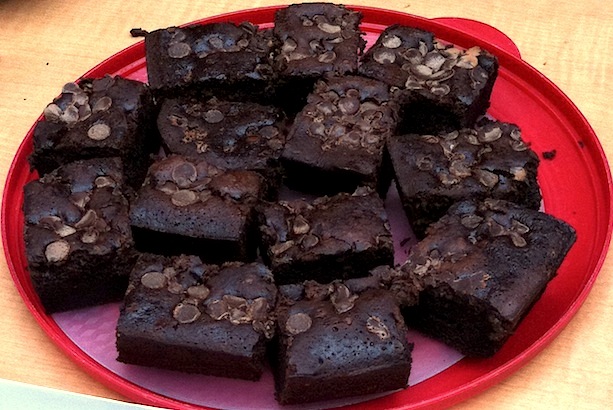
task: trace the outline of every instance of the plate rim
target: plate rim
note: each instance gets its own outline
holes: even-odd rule
[[[498,57],[501,66],[529,74],[521,78],[540,90],[552,92],[558,99],[550,99],[567,117],[576,129],[581,129],[585,139],[589,139],[591,154],[600,161],[595,166],[601,167],[607,188],[605,197],[608,210],[606,218],[609,227],[603,238],[599,256],[581,291],[574,296],[572,302],[551,328],[512,359],[446,391],[418,402],[406,404],[390,399],[394,395],[359,404],[370,408],[383,400],[396,408],[422,408],[430,406],[448,406],[473,396],[497,383],[524,365],[545,348],[562,331],[579,309],[589,294],[604,264],[611,241],[613,218],[611,203],[613,196],[613,185],[610,168],[603,147],[590,124],[570,98],[550,80],[528,63],[497,45],[472,34],[464,32],[459,28],[446,25],[443,18],[430,19],[398,11],[374,7],[346,5],[350,9],[360,11],[367,17],[381,21],[409,21],[417,27],[467,41],[476,45],[484,46]],[[24,179],[15,174],[19,159],[17,153],[27,153],[34,127],[43,114],[41,114],[19,145],[8,172],[2,199],[2,213],[1,218],[3,247],[8,267],[15,285],[22,299],[38,323],[57,346],[90,375],[115,391],[148,404],[165,406],[169,405],[192,409],[208,408],[165,396],[142,387],[109,370],[75,345],[59,327],[50,315],[45,314],[29,299],[27,290],[17,275],[16,266],[8,245],[9,235],[6,222],[10,212],[6,205],[10,188],[16,188],[16,182]],[[131,58],[134,64],[144,55],[144,39],[119,51],[97,64],[79,78],[91,76],[102,71],[113,72],[109,69],[120,64],[120,69],[127,69],[126,65],[119,62]],[[196,20],[182,25],[202,24],[223,21],[235,21],[256,14],[261,18],[287,6],[278,5],[233,11]],[[454,366],[423,382],[411,387],[412,391],[425,389],[429,381],[443,379],[450,374],[450,369],[470,366],[471,359],[463,359]],[[386,23],[371,23],[379,26]]]

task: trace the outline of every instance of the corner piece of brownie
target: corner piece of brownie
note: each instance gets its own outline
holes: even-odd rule
[[[325,283],[338,279],[346,279],[368,275],[369,270],[379,265],[393,265],[393,245],[387,217],[382,201],[375,192],[367,188],[360,188],[352,194],[341,193],[331,197],[321,197],[311,202],[301,199],[265,204],[259,211],[259,226],[261,234],[261,255],[267,265],[271,267],[277,284],[299,283],[305,280],[314,280]]]
[[[389,138],[387,147],[391,160],[399,194],[402,204],[416,236],[420,238],[424,236],[427,227],[441,217],[453,203],[465,199],[484,199],[489,197],[511,201],[533,209],[539,209],[541,198],[537,179],[538,157],[522,139],[520,129],[513,124],[483,119],[474,127],[433,135],[399,135]]]
[[[145,182],[139,191],[136,200],[131,204],[130,217],[136,246],[139,251],[170,255],[178,255],[184,253],[197,255],[208,262],[243,261],[255,260],[257,250],[255,206],[263,194],[263,178],[258,172],[242,170],[226,170],[213,166],[204,160],[173,155],[155,161],[150,168]]]
[[[178,96],[186,92],[207,97],[215,95],[226,99],[260,101],[267,96],[273,94],[276,76],[273,70],[271,57],[274,47],[274,41],[271,30],[258,30],[257,26],[247,22],[236,25],[228,22],[182,27],[172,27],[156,30],[146,34],[145,39],[148,78],[153,91],[159,97]]]
[[[337,281],[325,285],[310,281],[300,284],[281,286],[279,300],[276,310],[278,330],[278,349],[277,362],[274,367],[277,399],[282,404],[295,404],[392,391],[407,387],[411,364],[411,353],[413,345],[407,342],[407,329],[394,297],[389,291],[379,288],[378,283],[370,277],[350,280],[343,282]]]
[[[61,95],[45,108],[43,121],[38,122],[34,130],[33,145],[33,152],[29,159],[31,165],[38,171],[41,176],[64,164],[80,159],[87,159],[105,157],[119,157],[123,160],[127,184],[134,188],[141,184],[147,169],[149,153],[160,145],[152,125],[153,102],[147,85],[141,82],[108,75],[97,79],[83,79],[76,83],[68,83],[63,87]]]
[[[136,259],[128,214],[128,201],[123,194],[124,179],[120,158],[103,158],[78,161],[62,166],[38,180],[32,181],[25,185],[23,210],[25,221],[24,238],[28,267],[34,288],[47,314],[121,300],[126,287],[129,273]]]
[[[326,3],[305,3],[291,5],[276,11],[274,33],[280,47],[275,56],[275,69],[278,73],[280,82],[280,101],[288,111],[297,111],[304,103],[304,99],[311,90],[316,80],[325,74],[340,75],[356,74],[358,69],[358,58],[365,46],[359,27],[362,17],[361,13],[336,4]]]
[[[258,171],[263,175],[267,188],[267,197],[274,198],[281,184],[281,169],[279,158],[284,147],[287,132],[284,115],[279,108],[250,102],[232,102],[214,98],[207,100],[185,97],[165,100],[161,107],[157,122],[164,147],[170,153],[205,159],[213,165],[228,169],[240,169]]]
[[[359,72],[363,75],[383,81],[397,88],[396,96],[401,107],[403,120],[400,128],[403,133],[431,133],[452,130],[470,126],[489,108],[489,100],[498,71],[498,62],[496,57],[477,46],[465,50],[461,50],[434,37],[432,33],[414,28],[395,24],[385,29],[376,42],[362,57]]]
[[[313,92],[309,95],[307,104],[296,117],[288,135],[281,159],[286,175],[286,184],[293,189],[320,194],[334,194],[341,191],[352,192],[359,186],[368,186],[377,190],[382,197],[386,194],[391,179],[384,158],[384,148],[386,139],[394,133],[398,120],[398,107],[391,99],[390,88],[386,83],[358,76],[345,76],[343,77],[331,77],[318,81]]]
[[[265,361],[266,346],[275,333],[273,311],[276,301],[277,291],[269,270],[261,264],[228,263],[220,266],[203,264],[198,257],[185,255],[169,257],[144,253],[138,260],[132,272],[117,326],[117,340],[118,360],[125,363],[224,377],[257,380],[261,376]]]
[[[505,201],[487,199],[483,202],[463,201],[455,204],[444,217],[430,227],[427,236],[411,249],[407,262],[400,268],[401,274],[398,278],[421,284],[418,304],[405,311],[408,325],[450,345],[466,355],[486,357],[495,354],[514,332],[520,322],[543,293],[550,280],[554,277],[576,238],[574,228],[552,216]]]

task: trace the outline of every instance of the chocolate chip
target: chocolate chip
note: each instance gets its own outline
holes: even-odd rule
[[[427,53],[424,59],[424,65],[425,65],[432,69],[433,72],[438,72],[441,68],[446,60],[445,57],[436,51],[431,52]]]
[[[514,140],[514,139],[509,142],[512,149],[515,151],[519,152],[524,151],[528,149],[528,146],[525,144],[520,140]]]
[[[493,128],[486,130],[483,131],[483,134],[479,133],[479,139],[483,142],[492,142],[497,140],[501,138],[502,136],[502,132],[501,128],[497,127],[493,127]]]
[[[224,118],[224,114],[220,111],[216,109],[211,109],[204,114],[204,118],[206,122],[211,123],[217,123],[221,122]]]
[[[191,47],[186,43],[180,42],[179,42],[171,44],[168,48],[168,55],[172,58],[178,59],[183,58],[189,55],[191,51]]]
[[[86,244],[90,244],[94,243],[98,240],[99,236],[99,232],[96,230],[92,229],[85,232],[80,238],[82,243]]]
[[[99,99],[95,103],[92,108],[92,112],[95,113],[107,111],[112,105],[112,100],[109,96],[104,96]]]
[[[215,320],[221,320],[229,317],[229,313],[227,303],[223,300],[215,300],[207,305],[206,310],[208,315]]]
[[[48,262],[54,263],[59,262],[65,260],[68,256],[70,252],[70,245],[67,241],[63,240],[58,240],[47,245],[45,249],[45,256]]]
[[[337,25],[333,25],[326,22],[319,22],[317,26],[320,30],[325,32],[329,34],[333,34],[340,33],[342,29],[341,28],[341,27]]]
[[[173,294],[178,295],[182,294],[184,290],[183,286],[173,278],[173,280],[169,280],[167,288],[168,291]]]
[[[71,235],[77,232],[78,231],[74,228],[68,225],[62,225],[55,229],[55,232],[61,237],[66,237]]]
[[[176,165],[172,170],[171,177],[178,187],[182,188],[186,188],[190,186],[197,178],[198,174],[196,167],[190,162],[186,161]]]
[[[168,195],[172,195],[173,194],[178,190],[177,185],[172,182],[168,181],[167,181],[163,183],[163,184],[156,187],[159,191],[163,192]]]
[[[478,169],[473,171],[478,181],[483,185],[489,188],[493,188],[499,181],[498,175],[494,173],[487,170],[482,169]]]
[[[334,51],[330,50],[323,53],[318,56],[318,61],[325,64],[330,63],[332,63],[336,58],[336,54]]]
[[[377,49],[373,54],[373,58],[377,63],[382,64],[389,64],[394,63],[396,59],[396,55],[395,52],[385,49]]]
[[[201,313],[199,309],[193,304],[188,304],[180,303],[176,305],[173,311],[173,316],[179,323],[184,324],[192,323],[196,321],[200,317]]]
[[[289,316],[287,320],[285,325],[285,329],[292,335],[296,335],[308,331],[312,325],[312,320],[308,314],[304,313],[297,313]]]
[[[148,272],[143,275],[140,280],[141,284],[147,288],[151,289],[155,289],[155,290],[164,288],[167,286],[168,280],[166,276],[161,272],[151,271],[153,272]]]
[[[515,219],[512,219],[511,224],[511,230],[512,230],[520,234],[524,234],[529,232],[530,228],[526,225]]]
[[[391,337],[390,331],[380,318],[376,316],[370,316],[367,320],[366,324],[366,328],[369,332],[374,334],[380,338],[381,340],[385,340]]]
[[[401,46],[402,42],[402,41],[398,36],[394,35],[387,35],[382,41],[382,45],[387,48],[394,49],[395,49]]]
[[[289,38],[287,38],[284,42],[281,49],[283,53],[288,54],[294,51],[297,47],[297,43],[293,39]]]
[[[471,170],[467,163],[461,160],[452,160],[451,163],[449,167],[449,172],[453,175],[457,177],[464,178],[469,177],[471,174]]]
[[[434,85],[430,87],[430,92],[434,95],[438,96],[442,96],[447,95],[450,91],[450,87],[446,84],[437,84],[439,85]]]
[[[89,138],[96,141],[100,141],[104,140],[110,136],[111,132],[111,128],[107,124],[103,123],[97,123],[90,127],[87,133]]]
[[[61,115],[60,120],[70,125],[75,123],[78,122],[79,118],[79,112],[78,110],[75,106],[71,105],[67,107]]]
[[[338,102],[338,107],[342,113],[348,115],[352,115],[358,112],[360,108],[360,100],[356,97],[343,97]]]
[[[198,202],[198,196],[193,191],[185,189],[181,189],[172,194],[171,201],[175,206],[182,207],[188,206]]]
[[[307,220],[301,215],[298,215],[294,220],[292,226],[292,230],[294,234],[298,235],[302,235],[308,233],[310,229],[310,225],[309,225]]]
[[[62,93],[66,93],[70,94],[79,93],[83,92],[83,91],[76,82],[69,82],[64,85],[62,89]]]
[[[210,291],[206,286],[202,285],[199,285],[195,286],[190,286],[187,290],[187,295],[191,297],[199,300],[203,300],[207,298],[210,293]]]
[[[43,113],[46,120],[52,122],[59,122],[61,118],[62,112],[61,108],[57,105],[53,103],[50,104],[46,106],[43,112]]]
[[[115,187],[116,183],[114,179],[108,176],[98,176],[94,181],[94,185],[98,188],[111,187]]]
[[[316,235],[310,234],[305,236],[304,236],[301,241],[301,246],[306,250],[312,248],[318,244],[319,243],[319,239]]]
[[[250,316],[252,320],[257,321],[262,321],[266,319],[268,314],[269,308],[268,300],[263,297],[258,297],[251,302],[248,307],[248,316]]]
[[[94,225],[97,219],[98,218],[96,213],[93,209],[89,209],[74,226],[77,229],[81,229],[90,227]]]
[[[353,308],[356,300],[358,299],[358,295],[352,295],[350,291],[345,284],[337,284],[334,291],[330,296],[330,300],[335,308],[336,312],[340,314],[347,312]]]
[[[469,214],[467,215],[462,216],[461,221],[460,221],[463,226],[469,229],[476,229],[483,220],[483,217],[473,214]]]
[[[510,235],[509,235],[514,246],[519,247],[524,247],[527,245],[527,241],[521,236],[515,232],[511,232]]]

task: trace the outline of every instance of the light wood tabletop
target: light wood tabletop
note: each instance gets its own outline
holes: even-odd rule
[[[234,10],[279,4],[273,1],[197,1],[177,0],[139,1],[103,0],[96,2],[58,0],[0,1],[0,184],[4,185],[10,165],[20,143],[44,108],[57,94],[63,84],[76,79],[99,62],[139,40],[131,37],[128,31],[134,27],[141,27],[148,30],[180,24]],[[613,123],[610,115],[613,76],[613,6],[602,0],[565,1],[549,0],[487,0],[478,2],[415,0],[379,2],[353,0],[351,4],[386,8],[426,17],[464,17],[490,24],[508,35],[519,47],[523,59],[555,83],[575,103],[594,129],[609,159],[613,160]],[[457,406],[457,408],[584,408],[589,409],[613,408],[613,266],[613,254],[610,249],[607,258],[589,297],[570,323],[550,345],[526,365],[498,384]],[[60,351],[41,329],[24,304],[12,280],[3,255],[0,265],[0,378],[120,400],[129,400],[95,380]]]

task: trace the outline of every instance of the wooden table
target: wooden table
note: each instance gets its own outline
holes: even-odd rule
[[[4,1],[0,1],[0,180],[3,186],[9,166],[19,144],[43,109],[57,94],[62,85],[77,78],[101,60],[136,42],[127,32],[134,27],[152,29],[179,24],[229,11],[276,4],[274,1],[138,1],[102,0],[94,3],[59,0]],[[466,17],[493,25],[511,37],[521,50],[523,58],[559,86],[576,104],[594,128],[609,158],[613,161],[613,123],[610,119],[613,69],[613,7],[601,0],[585,0],[578,2],[563,2],[551,0],[491,0],[482,2],[410,0],[381,3],[355,0],[352,4],[378,6],[427,17]],[[613,333],[613,254],[610,250],[606,262],[590,295],[574,319],[546,349],[527,365],[496,386],[462,404],[457,408],[613,408],[613,348],[610,341]],[[23,303],[12,282],[4,257],[0,261],[0,377],[92,395],[127,400],[93,379],[64,355],[41,330]]]

